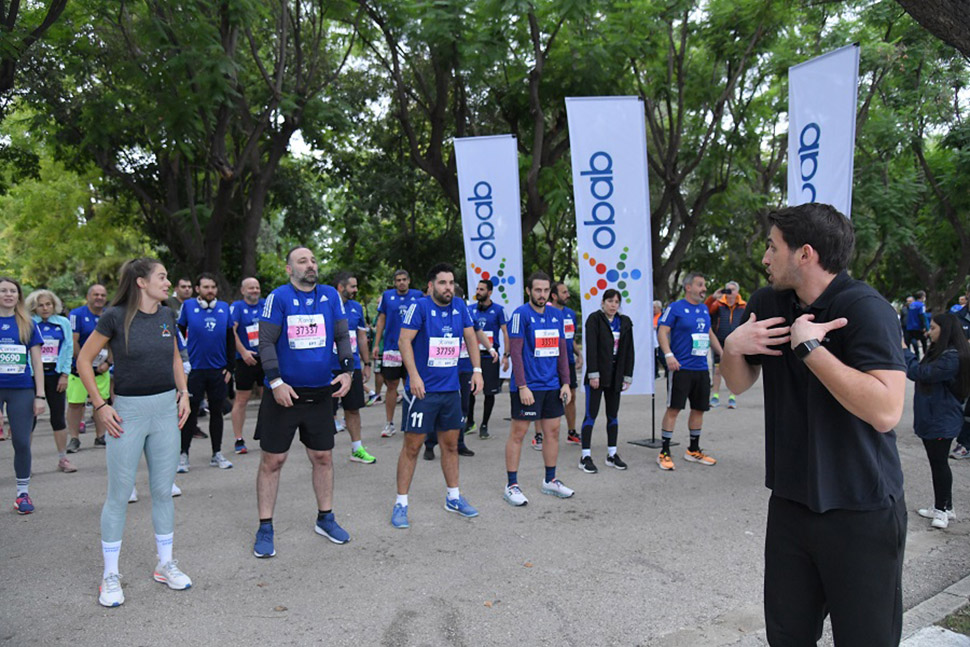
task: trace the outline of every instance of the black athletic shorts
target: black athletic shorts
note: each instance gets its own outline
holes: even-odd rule
[[[526,420],[531,421],[557,418],[564,415],[564,405],[559,396],[559,390],[533,391],[534,403],[527,406],[522,404],[520,398],[518,390],[511,392],[511,412],[513,420]]]
[[[390,367],[382,365],[381,374],[385,382],[399,380],[405,377],[406,372],[403,366],[390,366]]]
[[[482,354],[482,373],[484,385],[482,393],[486,395],[493,395],[501,392],[503,381],[500,376],[501,365],[501,361],[492,363],[490,355],[486,354]]]
[[[675,371],[668,371],[667,378],[667,407],[672,409],[683,410],[688,400],[690,401],[690,409],[703,412],[709,410],[711,389],[710,382],[710,373],[705,370],[687,370],[682,369]]]
[[[361,369],[355,369],[352,376],[350,389],[347,394],[340,398],[336,406],[340,406],[346,411],[356,411],[365,407],[366,400]],[[333,374],[335,379],[342,371],[336,371]]]
[[[292,407],[283,407],[276,402],[271,388],[264,389],[256,425],[255,438],[259,440],[261,450],[265,452],[279,454],[288,452],[296,432],[299,428],[301,442],[309,449],[320,451],[332,450],[334,446],[335,425],[334,420],[334,405],[331,387],[313,388],[293,388],[299,398]]]
[[[237,391],[251,391],[255,385],[261,385],[264,380],[264,374],[260,360],[257,356],[257,363],[253,367],[245,363],[242,358],[237,358],[234,376]]]

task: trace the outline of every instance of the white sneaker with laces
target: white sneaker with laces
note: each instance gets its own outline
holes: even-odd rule
[[[934,509],[934,517],[931,523],[931,526],[938,529],[945,529],[948,527],[949,521],[948,515],[946,511]]]
[[[229,469],[233,467],[233,464],[225,458],[221,452],[216,452],[210,460],[210,467],[217,467],[221,469]]]
[[[381,434],[382,437],[389,437],[393,436],[396,432],[396,430],[393,422],[387,422],[384,427]]]
[[[189,589],[192,585],[191,579],[179,569],[177,560],[172,560],[165,564],[158,564],[154,570],[153,577],[155,581],[166,584],[170,589],[177,590]]]
[[[173,497],[177,497],[182,495],[182,492],[180,488],[173,482],[171,492],[171,496]]]
[[[958,443],[954,445],[954,446],[949,455],[951,458],[960,460],[970,458],[970,451],[968,448],[961,445]]]
[[[561,498],[568,498],[574,495],[574,491],[566,486],[558,479],[554,479],[550,482],[543,481],[541,489],[542,493],[555,496]]]
[[[519,506],[523,506],[528,504],[528,500],[522,492],[516,483],[505,488],[503,499],[511,505],[518,507]]]
[[[187,473],[189,470],[189,457],[187,453],[181,453],[179,459],[177,470],[177,473]]]
[[[134,486],[128,500],[128,503],[133,503],[138,501],[138,497],[137,490]]]
[[[924,518],[934,519],[936,510],[934,507],[929,507],[925,508],[917,509],[918,515]],[[951,508],[946,510],[945,511],[949,522],[950,521],[956,521],[955,511]]]
[[[110,573],[103,579],[99,589],[99,602],[102,606],[109,607],[118,607],[124,603],[124,596],[120,580],[121,576],[115,573]]]

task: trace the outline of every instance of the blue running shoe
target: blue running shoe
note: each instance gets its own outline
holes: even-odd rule
[[[257,531],[253,551],[256,558],[268,558],[276,555],[274,544],[274,530],[272,524],[266,523],[260,525]]]
[[[404,506],[398,503],[394,507],[392,511],[391,522],[392,526],[399,529],[405,529],[410,527],[407,515],[408,506]]]
[[[27,493],[20,493],[15,502],[14,508],[16,512],[22,515],[31,514],[34,510],[34,506],[31,499]]]
[[[472,506],[467,501],[464,496],[460,495],[458,499],[450,499],[446,498],[445,507],[446,511],[455,512],[464,517],[469,518],[478,516],[479,512]]]
[[[335,544],[343,544],[350,541],[350,536],[336,521],[334,513],[331,512],[324,515],[323,519],[317,521],[314,529],[316,533],[326,537]]]

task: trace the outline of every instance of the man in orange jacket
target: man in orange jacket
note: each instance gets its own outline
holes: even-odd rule
[[[712,330],[723,347],[727,337],[734,329],[740,325],[744,316],[746,303],[740,296],[738,282],[732,281],[725,284],[725,287],[716,291],[704,301],[709,310],[711,319]],[[719,392],[721,378],[719,365],[721,357],[715,353],[714,358],[714,372],[710,407],[716,407],[720,405]],[[737,408],[736,396],[730,392],[728,402],[728,408],[733,409]]]

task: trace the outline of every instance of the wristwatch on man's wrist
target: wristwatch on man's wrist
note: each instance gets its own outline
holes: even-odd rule
[[[822,345],[817,339],[810,339],[799,344],[792,349],[798,359],[803,360],[814,350]]]

